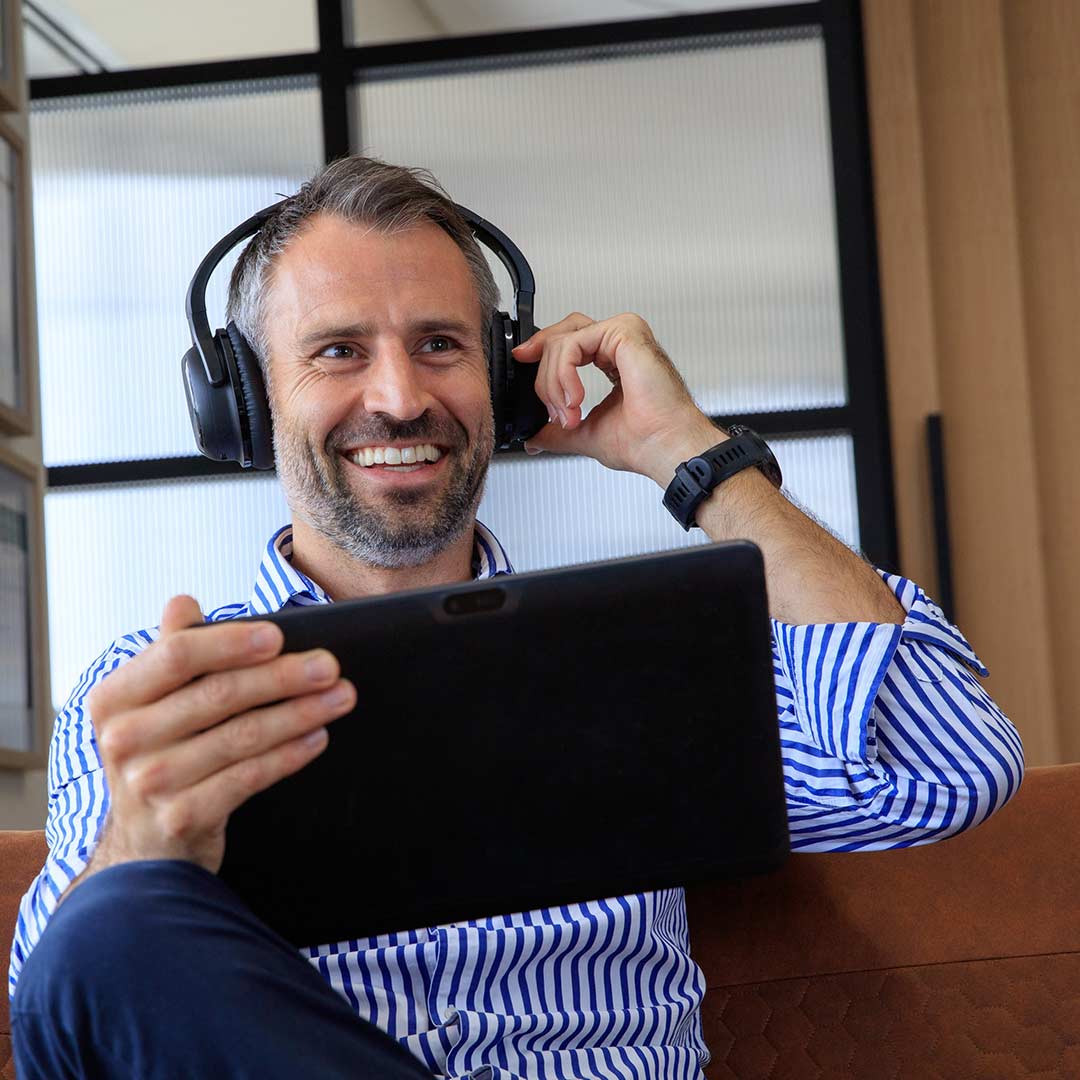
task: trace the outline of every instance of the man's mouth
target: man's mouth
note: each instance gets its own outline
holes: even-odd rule
[[[443,451],[434,445],[425,443],[406,446],[368,446],[345,451],[344,456],[354,463],[365,468],[380,466],[386,471],[397,472],[412,472],[423,468],[428,463],[435,463],[442,457]]]

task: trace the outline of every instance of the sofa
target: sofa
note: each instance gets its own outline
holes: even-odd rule
[[[692,949],[708,980],[702,1020],[713,1055],[708,1078],[852,1078],[942,1080],[1080,1077],[1080,764],[1031,769],[1014,801],[983,826],[937,845],[891,852],[792,856],[781,870],[765,876],[692,889],[688,894]],[[41,832],[0,832],[0,936],[10,942],[19,899],[44,859],[45,843]],[[6,995],[0,1003],[0,1078],[13,1079]]]

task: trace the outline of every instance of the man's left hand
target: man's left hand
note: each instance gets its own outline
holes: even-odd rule
[[[723,437],[695,404],[684,382],[643,318],[634,314],[622,314],[599,322],[575,312],[558,323],[541,330],[513,351],[518,361],[540,363],[534,387],[553,420],[526,444],[528,449],[582,454],[596,459],[609,468],[640,473],[666,487],[679,463],[721,441]],[[614,384],[609,394],[582,419],[585,391],[578,369],[593,363]]]

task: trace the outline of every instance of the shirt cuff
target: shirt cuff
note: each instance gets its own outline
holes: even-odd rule
[[[877,570],[907,612],[907,617],[902,627],[904,641],[920,641],[939,646],[951,652],[980,676],[987,677],[989,672],[959,629],[949,623],[940,607],[915,583],[898,575],[893,575]]]
[[[877,756],[871,713],[881,683],[902,637],[899,624],[854,623],[791,625],[774,621],[773,626],[781,667],[793,686],[795,713],[802,730],[815,746],[829,757],[851,763],[873,764]]]
[[[874,707],[879,688],[901,642],[922,642],[944,648],[984,677],[988,672],[960,631],[949,623],[940,609],[913,581],[877,570],[908,614],[903,624],[853,623],[791,625],[773,620],[773,631],[781,667],[793,687],[795,712],[800,728],[816,747],[829,756],[845,762],[872,765],[877,759]]]

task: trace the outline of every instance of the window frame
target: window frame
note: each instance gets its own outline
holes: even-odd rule
[[[304,74],[318,77],[325,160],[330,161],[353,152],[351,89],[367,78],[415,77],[418,67],[461,73],[500,62],[527,64],[531,53],[587,49],[600,54],[620,45],[744,32],[813,27],[820,30],[824,42],[847,403],[841,406],[712,417],[719,424],[742,422],[766,436],[850,433],[853,440],[861,549],[880,567],[897,570],[898,552],[883,337],[860,9],[858,0],[833,0],[626,21],[357,46],[341,0],[317,0],[319,48],[309,53],[30,80],[30,102],[81,95],[259,79]],[[74,484],[113,483],[240,473],[239,466],[192,457],[65,465],[48,469],[49,490]]]

